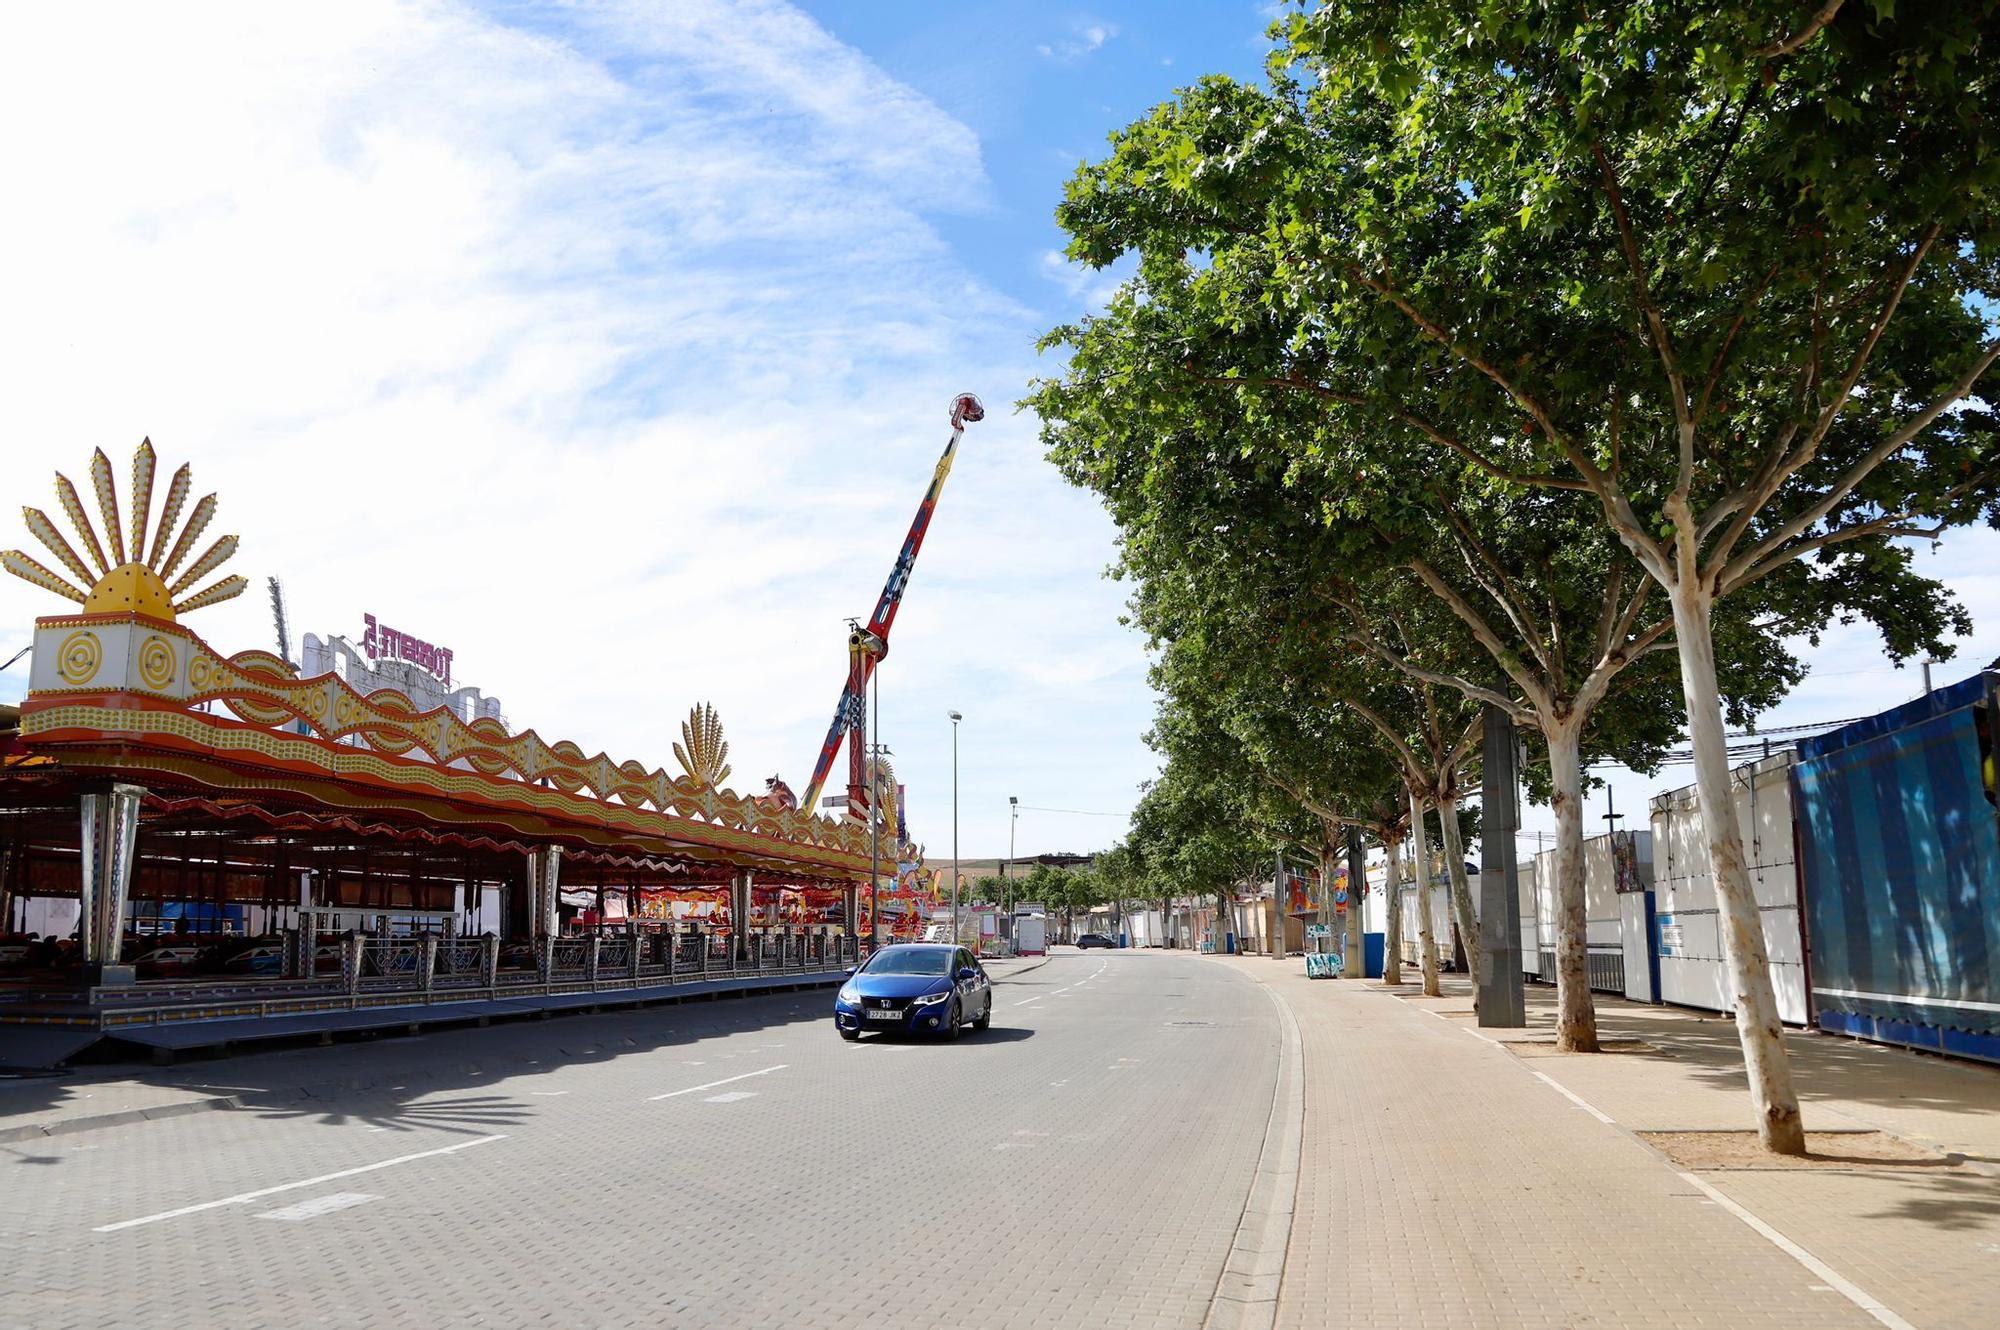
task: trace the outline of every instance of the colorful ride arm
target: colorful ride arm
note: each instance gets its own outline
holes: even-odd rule
[[[808,811],[816,811],[819,796],[843,740],[852,732],[854,736],[850,766],[849,814],[860,818],[873,797],[866,790],[864,742],[867,685],[879,660],[887,654],[889,634],[966,424],[983,420],[983,407],[975,395],[968,393],[955,397],[950,414],[952,432],[871,617],[851,634],[849,671],[834,716],[800,805]]]

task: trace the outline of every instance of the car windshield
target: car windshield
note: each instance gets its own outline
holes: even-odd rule
[[[862,972],[872,975],[942,976],[947,974],[950,952],[944,948],[891,947],[878,953],[867,962]]]

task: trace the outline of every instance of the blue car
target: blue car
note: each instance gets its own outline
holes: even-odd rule
[[[941,944],[910,944],[890,946],[875,953],[852,974],[836,996],[835,1023],[842,1039],[852,1041],[868,1030],[936,1035],[953,1040],[965,1024],[978,1031],[989,1027],[992,1015],[991,982],[976,958],[967,949]]]

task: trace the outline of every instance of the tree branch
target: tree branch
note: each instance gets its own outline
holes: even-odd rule
[[[1829,515],[1879,465],[1903,447],[1947,409],[1970,393],[1971,389],[2000,356],[2000,338],[1988,343],[1960,380],[1899,429],[1854,463],[1826,495],[1743,555],[1727,564],[1717,578],[1718,592],[1744,583],[1747,572]]]
[[[1616,170],[1600,144],[1594,141],[1590,148],[1599,166],[1609,204],[1618,229],[1637,300],[1669,386],[1679,438],[1680,470],[1675,492],[1685,494],[1693,488],[1695,425],[1671,338],[1650,287],[1636,233],[1627,210]]]
[[[1614,626],[1618,620],[1618,608],[1622,603],[1625,567],[1621,559],[1612,566],[1610,582],[1605,593],[1596,635],[1598,653],[1600,657],[1611,648]]]
[[[1780,270],[1781,264],[1774,262],[1764,276],[1746,304],[1738,312],[1711,362],[1701,395],[1694,410],[1694,417],[1697,425],[1706,414],[1714,391],[1717,386],[1736,337],[1747,321],[1751,308],[1760,300]]]
[[[1346,636],[1351,643],[1360,647],[1413,680],[1432,683],[1452,688],[1471,699],[1499,706],[1515,719],[1527,723],[1533,723],[1536,718],[1533,712],[1514,699],[1498,691],[1472,682],[1459,676],[1422,667],[1391,651],[1370,633],[1355,607],[1343,604],[1355,626]]]
[[[1518,659],[1482,615],[1421,558],[1406,560],[1406,565],[1432,593],[1445,603],[1468,628],[1493,659],[1510,677],[1534,706],[1542,710],[1548,710],[1550,698],[1543,681],[1535,679],[1518,665]],[[1482,700],[1492,700],[1491,690],[1482,690]]]
[[[1752,59],[1770,59],[1786,56],[1797,50],[1810,40],[1832,21],[1842,7],[1844,0],[1827,0],[1799,31],[1789,36],[1754,49],[1751,53]]]
[[[1586,492],[1591,488],[1584,482],[1557,476],[1523,473],[1510,470],[1446,432],[1432,422],[1403,406],[1340,390],[1301,376],[1217,376],[1195,374],[1195,381],[1211,385],[1235,387],[1250,386],[1277,388],[1312,394],[1327,400],[1353,406],[1378,409],[1419,431],[1435,443],[1466,460],[1497,480],[1526,488],[1550,488]]]
[[[1542,647],[1544,635],[1525,605],[1517,588],[1499,563],[1478,539],[1454,507],[1433,490],[1473,580],[1501,607],[1523,642],[1527,644],[1544,670],[1555,678],[1559,673]],[[1480,574],[1478,564],[1484,564],[1498,584],[1498,588]]]
[[[1457,341],[1441,326],[1418,310],[1391,285],[1371,277],[1357,265],[1349,264],[1347,273],[1358,284],[1377,293],[1465,364],[1492,381],[1525,411],[1585,482],[1582,486],[1548,477],[1551,487],[1581,489],[1596,495],[1622,540],[1646,566],[1666,572],[1667,554],[1633,509],[1629,499],[1609,476],[1559,428],[1539,401],[1516,385],[1491,362]]]
[[[1734,508],[1736,516],[1710,555],[1711,560],[1726,560],[1761,509],[1786,481],[1817,457],[1820,447],[1851,395],[1909,286],[1940,231],[1935,223],[1922,236],[1894,284],[1832,398],[1822,409],[1809,435],[1796,454],[1786,457],[1774,445],[1773,454],[1781,459],[1774,465],[1763,465],[1749,483],[1721,502]],[[1818,297],[1815,293],[1815,330],[1812,361],[1808,374],[1808,386],[1818,379],[1819,338]],[[1796,423],[1783,430],[1778,443],[1787,449],[1797,432]]]

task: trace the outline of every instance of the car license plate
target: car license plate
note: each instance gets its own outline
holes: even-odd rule
[[[867,1011],[866,1015],[869,1020],[887,1021],[901,1019],[903,1012],[896,1010],[885,1010],[880,1009]]]

